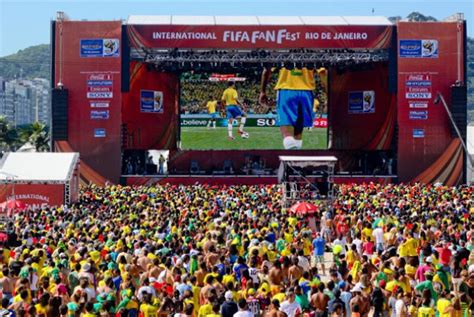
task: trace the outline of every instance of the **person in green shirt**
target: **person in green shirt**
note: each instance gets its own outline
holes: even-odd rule
[[[421,293],[424,293],[422,292],[426,289],[430,290],[431,298],[436,302],[438,298],[438,294],[437,293],[434,289],[432,279],[433,281],[433,273],[432,271],[428,271],[424,274],[426,278],[426,280],[425,281],[420,283],[416,285],[415,290]]]
[[[305,294],[300,286],[296,286],[295,289],[296,298],[295,299],[296,301],[300,306],[303,311],[307,309],[309,309],[309,303],[308,296]]]

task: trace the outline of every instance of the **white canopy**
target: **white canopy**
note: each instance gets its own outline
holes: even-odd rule
[[[8,183],[13,181],[17,183],[23,183],[27,182],[36,183],[66,183],[70,178],[79,159],[79,153],[15,153],[6,153],[0,161],[0,183]]]
[[[285,172],[285,166],[298,167],[302,167],[302,168],[310,166],[310,167],[327,166],[331,166],[333,169],[338,160],[333,156],[279,156],[280,162],[278,173],[278,177],[280,184],[284,178]]]
[[[317,25],[361,25],[365,26],[370,25],[380,25],[385,26],[394,25],[388,18],[381,16],[182,16],[160,15],[132,15],[128,17],[126,24],[131,25],[308,25],[312,26]]]

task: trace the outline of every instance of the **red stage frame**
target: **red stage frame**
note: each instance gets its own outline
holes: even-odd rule
[[[459,184],[463,178],[463,154],[459,140],[451,133],[448,115],[441,106],[436,106],[433,101],[438,92],[450,101],[451,86],[457,81],[465,83],[465,21],[445,22],[399,22],[395,25],[216,25],[124,25],[119,21],[86,22],[82,21],[56,21],[52,23],[53,41],[53,83],[60,81],[69,92],[68,139],[54,143],[56,151],[78,151],[81,155],[81,179],[103,185],[108,181],[115,183],[119,182],[121,171],[121,152],[126,149],[170,149],[170,165],[187,170],[191,160],[198,159],[205,165],[212,165],[229,156],[229,151],[182,151],[177,149],[179,78],[174,74],[151,70],[145,63],[129,60],[130,49],[186,48],[233,49],[287,49],[291,48],[390,49],[396,53],[388,63],[379,63],[369,70],[348,70],[344,74],[330,77],[331,92],[329,124],[333,137],[333,147],[326,151],[302,151],[301,155],[335,155],[343,165],[341,169],[348,170],[356,163],[351,151],[395,150],[397,161],[398,181],[442,182],[448,185]],[[375,113],[354,115],[347,112],[347,93],[360,90],[374,90],[377,97]],[[164,110],[162,114],[146,114],[139,111],[140,90],[158,90],[164,93]],[[96,44],[112,40],[120,50],[107,56],[105,47],[98,48]],[[286,151],[249,151],[264,156],[269,162]],[[426,54],[424,46],[430,43],[437,46],[437,54]],[[390,79],[398,82],[397,91],[390,92]],[[129,137],[123,140],[124,126]],[[233,156],[241,156],[242,152],[234,151]],[[311,38],[311,34],[317,34],[318,38]],[[106,92],[98,95],[93,92]]]

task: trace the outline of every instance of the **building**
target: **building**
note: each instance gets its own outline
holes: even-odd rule
[[[50,104],[49,81],[45,79],[36,78],[32,80],[18,79],[8,81],[0,80],[0,115],[6,116],[6,119],[16,126],[30,124],[36,121],[49,125],[50,123]]]
[[[0,78],[0,115],[4,115],[5,111],[6,103],[5,96],[6,98],[5,91],[5,81],[1,76]]]

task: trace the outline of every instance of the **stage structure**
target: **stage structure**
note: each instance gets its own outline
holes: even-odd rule
[[[52,61],[52,137],[54,150],[58,152],[77,152],[81,154],[80,179],[86,183],[104,184],[121,182],[132,185],[171,181],[175,183],[214,182],[225,184],[251,184],[278,183],[279,156],[337,157],[337,167],[334,171],[334,182],[439,182],[451,186],[465,182],[466,156],[463,149],[466,121],[466,21],[461,13],[439,22],[392,22],[384,16],[279,16],[131,16],[125,21],[70,21],[61,13],[51,25]],[[325,88],[324,111],[311,128],[303,132],[303,149],[296,152],[284,149],[276,120],[275,108],[261,109],[259,98],[249,94],[247,105],[254,111],[248,117],[246,128],[253,129],[247,144],[259,140],[252,148],[226,148],[228,123],[224,109],[214,122],[217,134],[204,138],[204,145],[197,146],[199,139],[207,133],[206,126],[213,116],[205,110],[207,100],[191,100],[183,104],[185,88],[194,97],[194,91],[210,93],[214,87],[214,95],[201,97],[219,99],[224,91],[209,80],[198,90],[186,81],[189,73],[249,79],[236,84],[240,95],[245,83],[254,83],[267,69],[283,69],[298,72],[304,68],[326,72],[318,81]],[[169,175],[146,175],[151,150],[168,151]],[[437,93],[444,97],[460,133],[454,128],[444,107],[435,103]],[[274,90],[276,79],[267,88],[267,94]],[[252,85],[246,92],[258,90],[260,85]],[[315,139],[319,146],[307,147]],[[264,147],[272,141],[272,147]]]
[[[297,202],[317,200],[326,200],[331,203],[334,197],[333,188],[335,167],[338,161],[336,157],[332,156],[279,156],[280,162],[278,173],[278,181],[281,185],[282,191],[282,204],[287,209]],[[316,180],[319,180],[319,184],[326,187],[323,194],[323,187],[316,185]]]

